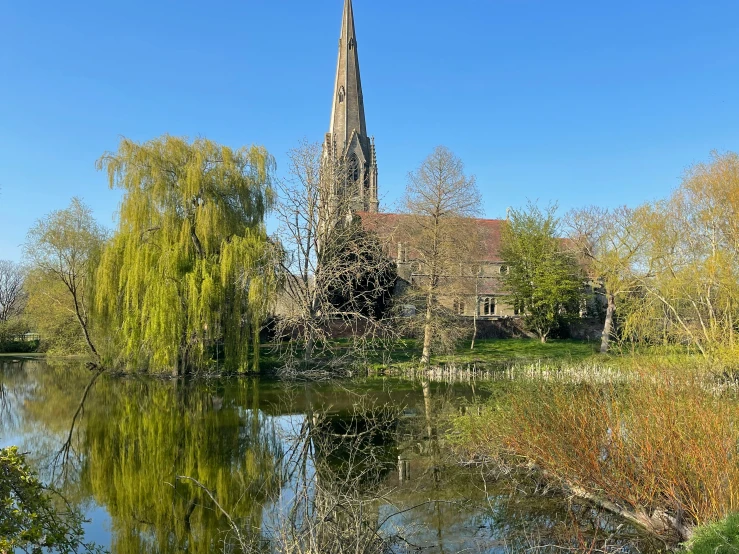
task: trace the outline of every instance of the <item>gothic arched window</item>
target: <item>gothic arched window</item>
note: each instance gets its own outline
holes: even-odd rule
[[[360,173],[360,169],[358,160],[355,154],[352,154],[349,160],[348,169],[348,174],[351,181],[356,183],[359,179]]]
[[[352,50],[354,47],[355,43],[354,38],[350,38],[348,45],[349,45],[349,49]]]
[[[345,90],[343,86],[341,86],[339,90],[338,97],[339,102],[342,103],[344,102],[345,94]]]
[[[481,299],[480,306],[480,315],[487,316],[491,316],[495,315],[496,305],[495,298],[490,297],[486,297]]]

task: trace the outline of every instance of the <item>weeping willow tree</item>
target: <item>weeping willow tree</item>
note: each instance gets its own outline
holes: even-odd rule
[[[188,140],[167,135],[142,144],[123,138],[117,152],[106,152],[97,162],[98,169],[107,171],[109,186],[125,190],[119,213],[119,228],[104,251],[98,271],[96,306],[115,339],[113,353],[121,363],[160,372],[182,373],[206,363],[213,347],[223,360],[227,371],[258,369],[258,334],[274,296],[276,285],[272,249],[264,227],[264,214],[272,205],[271,173],[275,162],[264,148],[256,146],[234,150],[205,139]]]

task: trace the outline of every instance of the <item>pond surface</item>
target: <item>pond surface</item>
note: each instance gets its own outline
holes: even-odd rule
[[[289,384],[248,379],[168,381],[142,377],[100,377],[91,388],[73,430],[69,429],[91,375],[77,362],[0,359],[0,446],[15,444],[28,454],[44,479],[53,482],[69,500],[81,507],[88,516],[87,537],[117,554],[236,551],[236,537],[225,510],[242,534],[264,551],[274,550],[281,537],[296,536],[308,527],[307,519],[319,517],[344,530],[358,520],[388,538],[393,552],[476,553],[585,551],[591,543],[608,552],[657,552],[656,547],[632,529],[591,508],[502,479],[494,480],[477,469],[460,467],[450,458],[441,422],[448,416],[506,387],[506,382],[457,384],[396,380],[381,378],[329,384]],[[326,513],[345,513],[333,521]]]

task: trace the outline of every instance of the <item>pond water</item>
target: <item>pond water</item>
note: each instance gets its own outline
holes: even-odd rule
[[[658,548],[625,524],[596,510],[503,478],[492,479],[474,467],[461,467],[450,457],[444,437],[443,417],[473,405],[506,386],[505,382],[452,384],[378,378],[327,384],[294,384],[248,379],[169,381],[135,376],[123,377],[103,376],[92,386],[71,434],[71,424],[91,375],[80,363],[0,358],[0,446],[15,444],[27,453],[45,480],[50,481],[87,514],[86,537],[115,553],[238,552],[235,525],[241,537],[266,553],[287,538],[308,537],[313,519],[347,534],[349,528],[385,537],[394,552],[482,553],[583,551],[590,543],[607,552],[656,552]]]

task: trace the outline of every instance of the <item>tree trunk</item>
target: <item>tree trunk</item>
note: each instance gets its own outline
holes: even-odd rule
[[[314,345],[313,331],[311,327],[308,332],[308,336],[306,339],[304,357],[304,369],[308,369],[312,360],[313,351]]]
[[[305,323],[306,327],[305,346],[304,359],[304,369],[308,369],[312,361],[315,344],[315,331],[314,326],[317,318],[318,304],[317,299],[314,294],[310,300],[308,311],[308,321]]]
[[[471,350],[474,350],[476,337],[477,333],[477,323],[479,304],[479,271],[475,281],[475,299],[473,315],[473,334],[471,344]]]
[[[429,293],[427,297],[424,330],[424,335],[423,350],[421,359],[421,363],[427,366],[430,362],[430,358],[432,335],[432,297]]]
[[[190,231],[191,239],[197,254],[198,258],[202,259],[205,257],[203,248],[200,240],[195,231],[194,222],[191,222]]]
[[[475,312],[473,316],[473,334],[471,344],[471,350],[474,350],[476,337],[477,333],[477,306],[475,306]]]
[[[615,296],[611,293],[607,293],[607,308],[603,332],[602,335],[600,351],[602,353],[607,353],[609,349],[609,344],[611,333],[612,333],[613,317],[615,310]]]
[[[96,361],[100,362],[100,357],[91,339],[87,326],[87,319],[82,315],[81,310],[82,309],[78,300],[76,290],[71,287],[68,287],[72,294],[76,317],[81,327],[87,344]]]

